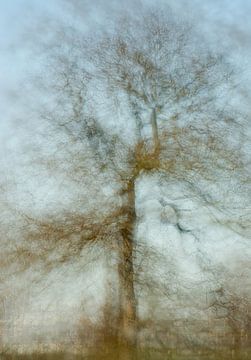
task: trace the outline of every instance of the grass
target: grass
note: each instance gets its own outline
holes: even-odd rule
[[[8,352],[0,354],[0,359],[3,360],[119,360],[119,351],[110,351],[98,352],[96,351],[91,353],[91,352],[87,355],[76,354],[64,352],[54,352],[48,353],[34,352],[30,354],[22,354],[12,353]],[[230,352],[218,354],[214,353],[208,354],[195,354],[179,355],[169,352],[158,351],[153,349],[146,349],[139,352],[130,359],[137,360],[231,360],[246,360],[251,359],[251,353],[244,352],[237,357],[231,357]]]

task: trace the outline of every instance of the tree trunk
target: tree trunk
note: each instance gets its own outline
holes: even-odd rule
[[[120,307],[119,330],[119,335],[121,351],[121,359],[133,359],[133,354],[136,350],[137,342],[137,314],[135,293],[134,284],[134,228],[136,219],[135,204],[135,183],[133,179],[127,183],[125,191],[127,198],[127,203],[125,209],[125,219],[121,227],[121,239],[119,239],[119,247],[118,245],[119,253],[119,292],[120,296],[119,303]]]
[[[241,358],[241,333],[239,329],[236,329],[233,334],[233,339],[232,354],[233,359],[238,360],[242,359]]]
[[[152,135],[154,148],[154,152],[157,154],[159,151],[160,146],[158,130],[157,117],[156,110],[155,107],[152,111],[151,116],[151,121]]]

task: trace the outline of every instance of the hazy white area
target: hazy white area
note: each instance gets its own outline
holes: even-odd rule
[[[34,206],[34,210],[53,209],[57,204],[58,198],[67,204],[67,197],[64,198],[65,186],[60,187],[55,179],[43,179],[43,174],[27,171],[24,165],[26,158],[21,151],[25,145],[34,140],[30,127],[32,120],[25,112],[23,105],[27,100],[25,90],[25,82],[35,66],[26,47],[29,26],[29,22],[33,23],[41,13],[48,11],[58,16],[64,16],[60,6],[61,2],[70,5],[70,1],[13,0],[8,2],[2,1],[0,5],[0,56],[0,151],[1,181],[10,185],[8,197],[15,200],[18,208]],[[158,177],[140,179],[141,185],[137,194],[137,214],[140,219],[137,230],[138,237],[151,244],[171,259],[175,259],[181,283],[199,283],[204,280],[198,261],[198,254],[206,254],[214,264],[222,263],[227,267],[232,267],[240,261],[250,259],[251,251],[248,239],[223,226],[217,225],[210,210],[191,195],[183,185],[174,183],[160,184]],[[198,24],[199,29],[206,34],[213,45],[223,49],[229,54],[229,59],[234,65],[239,73],[241,95],[233,101],[239,104],[250,118],[251,56],[251,2],[247,0],[230,1],[224,0],[157,1],[143,0],[142,4],[166,6],[167,4],[185,20]],[[38,319],[38,311],[49,311],[60,314],[63,310],[66,318],[73,308],[79,309],[82,301],[86,298],[86,311],[94,317],[93,311],[99,308],[102,303],[105,273],[102,261],[94,266],[90,265],[84,274],[79,273],[79,264],[69,264],[52,272],[41,282],[30,285],[30,273],[21,276],[17,283],[15,279],[9,285],[10,292],[26,288],[30,294],[29,303],[25,305],[24,318]],[[135,1],[86,1],[86,23],[85,28],[98,26],[122,9],[129,10]],[[189,232],[191,229],[203,240],[199,241]],[[188,231],[181,234],[177,228],[177,224]],[[21,307],[17,309],[18,316],[24,312]],[[22,120],[27,116],[27,129]],[[15,187],[15,176],[18,180],[19,186]],[[74,21],[79,21],[77,14]],[[245,130],[251,132],[250,126]]]

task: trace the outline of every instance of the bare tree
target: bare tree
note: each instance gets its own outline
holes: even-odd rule
[[[128,349],[137,347],[137,300],[135,290],[136,277],[135,263],[141,245],[137,241],[137,228],[136,197],[141,178],[154,171],[163,179],[171,179],[186,184],[193,193],[210,206],[221,200],[215,195],[211,184],[215,182],[220,188],[230,178],[235,178],[243,167],[242,154],[237,149],[238,132],[236,132],[236,142],[231,141],[232,127],[238,128],[238,120],[229,115],[223,106],[229,72],[223,58],[196,44],[194,31],[170,17],[147,11],[139,18],[120,19],[119,28],[97,37],[84,37],[78,28],[65,28],[55,32],[55,41],[46,47],[47,71],[43,73],[43,86],[38,81],[43,101],[38,121],[46,128],[46,156],[42,148],[36,156],[36,163],[43,164],[59,179],[69,179],[73,201],[66,211],[59,206],[54,213],[37,217],[30,214],[23,216],[26,223],[24,239],[19,249],[27,266],[43,259],[49,269],[64,262],[81,257],[87,249],[96,257],[108,250],[116,260],[118,288],[118,337],[121,345]],[[176,223],[180,232],[193,232]],[[126,129],[128,135],[124,135],[121,129]],[[106,188],[108,196],[101,190]]]
[[[249,336],[251,323],[250,312],[250,294],[249,277],[247,271],[249,267],[248,263],[242,262],[235,267],[232,273],[222,266],[218,267],[216,265],[211,271],[212,278],[211,289],[208,300],[208,307],[213,313],[214,318],[221,322],[222,329],[225,327],[225,341],[229,349],[231,349],[232,357],[239,359],[243,357],[246,349],[250,348],[250,341]]]

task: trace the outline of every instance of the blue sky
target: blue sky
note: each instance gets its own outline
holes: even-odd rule
[[[238,68],[240,83],[244,95],[242,107],[249,111],[251,79],[251,68],[250,64],[251,52],[251,1],[247,0],[157,0],[83,0],[14,0],[6,1],[0,0],[0,119],[0,164],[2,159],[8,162],[8,157],[13,148],[18,160],[18,152],[15,148],[18,138],[16,123],[13,124],[13,119],[17,120],[20,116],[19,102],[25,99],[25,91],[22,92],[24,83],[28,74],[36,63],[26,50],[26,38],[27,32],[37,20],[37,15],[43,15],[46,11],[53,12],[53,16],[57,17],[62,14],[63,4],[70,6],[71,3],[81,3],[86,23],[92,26],[95,21],[101,22],[108,16],[124,9],[129,10],[137,1],[144,5],[158,4],[163,7],[169,4],[180,16],[193,23],[197,24],[200,29],[214,45],[224,48],[226,52]],[[75,17],[77,20],[79,12],[78,7]]]
[[[22,94],[23,85],[28,74],[36,63],[26,50],[26,37],[28,29],[38,21],[36,17],[47,11],[52,12],[55,17],[62,15],[63,4],[70,6],[71,3],[81,3],[86,23],[92,26],[96,20],[100,22],[118,10],[129,10],[137,1],[144,5],[158,4],[163,7],[169,4],[180,16],[193,23],[197,24],[200,29],[214,45],[223,48],[238,68],[240,83],[243,95],[243,105],[249,112],[251,79],[251,68],[250,64],[251,54],[251,0],[245,0],[154,0],[71,0],[12,0],[8,1],[0,0],[0,116],[0,159],[8,157],[9,149],[15,146],[17,139],[15,135],[17,131],[12,121],[20,116],[18,104],[20,100],[25,99],[25,90]],[[75,11],[77,20],[79,11]]]
[[[18,150],[19,132],[18,128],[13,120],[24,116],[19,114],[19,100],[14,92],[19,89],[20,98],[25,98],[25,91],[22,93],[22,83],[34,62],[25,49],[24,34],[37,16],[45,11],[53,11],[55,16],[59,15],[61,4],[71,0],[12,0],[6,1],[0,0],[0,116],[0,166],[8,169],[18,164],[20,157]],[[157,3],[162,4],[170,3],[171,7],[177,10],[181,16],[192,22],[196,22],[201,29],[217,46],[226,48],[230,56],[240,69],[240,80],[244,88],[250,89],[251,79],[250,61],[251,51],[251,0],[245,0],[155,0],[141,0],[143,4]],[[116,8],[129,7],[135,0],[82,0],[86,8],[86,12],[93,21],[97,18],[101,18]],[[39,201],[46,194],[41,191]],[[222,246],[223,242],[218,242],[217,247]],[[223,249],[219,249],[219,253],[224,253]],[[109,3],[109,9],[104,5]]]
[[[142,0],[141,4],[170,4],[172,8],[177,9],[182,16],[198,23],[201,28],[209,33],[213,40],[224,46],[228,44],[234,55],[245,61],[245,57],[250,61],[251,47],[251,24],[250,20],[251,12],[251,2],[248,0],[202,0],[159,0],[155,1],[149,0]],[[12,81],[16,81],[27,59],[19,57],[23,50],[21,34],[29,27],[29,23],[33,23],[36,14],[40,14],[44,11],[54,10],[56,16],[63,3],[70,3],[70,0],[46,0],[42,1],[34,0],[17,0],[5,1],[1,0],[0,5],[0,64],[1,70],[0,75],[1,89],[1,95],[3,95],[3,88],[12,86]],[[94,1],[86,0],[80,0],[84,5],[88,13],[92,14],[93,19],[97,13],[100,16],[109,13],[110,9],[120,8],[129,8],[133,1],[129,0],[120,0],[106,1],[98,0]]]

